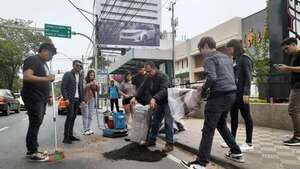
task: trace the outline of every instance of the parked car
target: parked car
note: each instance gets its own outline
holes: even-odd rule
[[[20,105],[20,107],[21,111],[25,111],[26,110],[25,106],[24,101],[23,101],[20,93],[14,93],[15,98],[19,101]]]
[[[63,96],[59,97],[58,102],[58,115],[66,115],[67,114],[67,110],[68,106],[67,106],[63,97],[61,97]],[[78,114],[81,115],[81,110],[79,110]]]
[[[146,45],[147,44],[149,40],[154,40],[158,37],[159,39],[159,33],[157,36],[157,33],[154,27],[149,25],[145,25],[147,26],[139,26],[134,29],[124,29],[120,31],[119,40],[122,41],[127,41],[139,43],[142,42]]]
[[[15,99],[10,90],[6,89],[0,89],[0,113],[1,113],[7,116],[8,114],[9,116],[10,111],[14,111],[15,113],[19,113],[20,111],[20,102],[16,99]]]

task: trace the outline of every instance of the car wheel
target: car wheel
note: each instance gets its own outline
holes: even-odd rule
[[[17,110],[15,110],[15,113],[20,113],[20,109],[21,109],[19,104]]]
[[[3,112],[4,116],[8,116],[9,115],[10,107],[11,106],[7,105],[7,109],[5,110],[3,110]]]

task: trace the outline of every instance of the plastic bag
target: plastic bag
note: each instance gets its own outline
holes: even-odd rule
[[[193,113],[200,110],[202,102],[201,96],[201,92],[200,90],[192,89],[172,88],[168,88],[168,102],[171,112],[172,115],[175,121],[177,121],[191,113]]]
[[[134,112],[133,115],[132,127],[129,134],[130,136],[131,141],[139,143],[143,143],[147,138],[150,120],[151,118],[151,112],[149,109],[149,105],[144,106],[140,104],[136,104],[133,109]]]

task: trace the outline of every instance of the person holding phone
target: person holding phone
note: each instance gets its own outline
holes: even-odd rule
[[[298,40],[295,38],[286,38],[281,44],[282,49],[286,56],[292,56],[292,61],[290,66],[288,66],[284,64],[280,64],[276,66],[279,71],[282,72],[286,72],[291,74],[290,89],[289,106],[288,108],[289,114],[292,120],[294,130],[294,134],[293,137],[288,140],[284,141],[284,145],[291,146],[300,146],[300,51],[298,47],[297,48]]]

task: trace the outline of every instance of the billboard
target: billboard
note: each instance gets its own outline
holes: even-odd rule
[[[99,21],[97,24],[97,28],[96,33],[99,39],[102,46],[111,47],[123,47],[127,48],[144,47],[159,47],[160,43],[160,30],[161,14],[160,10],[161,6],[161,0],[118,0],[112,1],[102,0],[98,0],[95,6],[95,10],[99,17]]]

